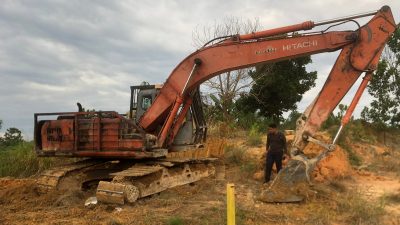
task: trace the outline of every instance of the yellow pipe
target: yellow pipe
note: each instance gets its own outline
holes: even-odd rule
[[[235,225],[235,195],[234,184],[230,183],[228,183],[227,186],[227,225]]]

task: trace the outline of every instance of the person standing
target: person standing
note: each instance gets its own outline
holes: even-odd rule
[[[270,180],[273,164],[275,163],[278,174],[282,167],[282,162],[284,154],[286,157],[287,155],[287,146],[286,139],[284,134],[278,130],[277,125],[273,123],[269,125],[268,130],[266,146],[266,150],[267,152],[266,156],[265,175],[265,183],[268,183]]]

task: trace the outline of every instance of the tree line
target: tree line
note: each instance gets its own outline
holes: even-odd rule
[[[5,147],[13,146],[15,145],[23,142],[22,132],[18,129],[14,127],[10,127],[12,128],[8,128],[2,138],[0,135],[0,150]],[[3,121],[0,118],[0,129],[1,131]]]

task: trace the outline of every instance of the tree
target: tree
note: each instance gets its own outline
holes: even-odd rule
[[[10,146],[23,142],[22,133],[19,129],[15,128],[9,128],[4,135],[4,136],[1,140],[2,143],[1,144],[5,146]]]
[[[296,104],[302,99],[302,95],[311,88],[315,86],[315,82],[317,75],[317,71],[307,72],[305,66],[313,61],[310,56],[303,57],[274,63],[256,66],[255,70],[251,70],[249,74],[254,81],[249,94],[243,95],[241,97],[237,102],[239,104],[239,108],[247,112],[252,112],[259,111],[260,115],[270,118],[278,124],[283,119],[282,115],[283,113],[297,108]]]
[[[383,56],[379,63],[376,71],[373,75],[368,87],[368,92],[375,98],[371,103],[369,107],[365,107],[361,113],[361,117],[368,122],[373,123],[378,128],[384,131],[389,127],[400,128],[400,30],[398,24],[397,28],[389,40],[383,54]]]
[[[248,69],[238,69],[240,70],[231,71],[221,74],[209,80],[204,83],[209,90],[212,102],[218,107],[213,109],[219,109],[221,112],[221,118],[223,122],[232,121],[232,112],[234,108],[234,103],[238,96],[246,91],[250,88],[252,81],[248,73]],[[197,29],[193,34],[194,45],[199,48],[203,46],[207,42],[218,37],[226,36],[244,33],[250,33],[255,31],[259,28],[259,23],[257,19],[253,21],[249,20],[245,21],[234,17],[224,18],[223,23],[216,23],[211,27],[204,27],[201,30]]]
[[[338,107],[339,110],[336,116],[332,111],[322,125],[322,129],[326,130],[330,129],[335,126],[335,127],[341,124],[341,121],[346,112],[348,108],[348,106],[343,104],[339,104]],[[354,119],[353,118],[352,116],[350,122]],[[346,127],[348,127],[347,125]],[[343,134],[342,136],[344,136]]]
[[[296,125],[297,119],[303,114],[296,110],[292,110],[291,112],[285,120],[283,124],[282,123],[282,128],[286,129],[295,130],[297,123]]]

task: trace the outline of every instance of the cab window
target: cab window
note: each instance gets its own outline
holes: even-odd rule
[[[151,96],[143,96],[142,101],[142,108],[143,110],[147,110],[151,105],[152,104],[152,100]]]

